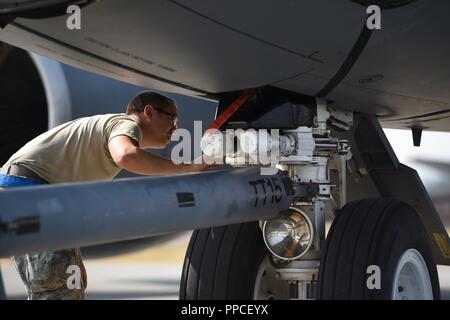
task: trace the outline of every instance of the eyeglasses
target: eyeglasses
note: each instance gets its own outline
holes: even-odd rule
[[[173,122],[174,126],[178,125],[177,124],[177,121],[178,115],[173,113],[171,113],[162,109],[156,107],[152,107],[159,112],[160,112],[170,117]]]

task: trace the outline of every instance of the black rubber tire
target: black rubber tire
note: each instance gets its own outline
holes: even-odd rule
[[[241,299],[246,300],[253,299],[256,278],[259,267],[267,252],[258,223],[254,222],[193,231],[185,258],[181,280],[179,300],[214,299]]]
[[[339,211],[332,225],[326,240],[322,254],[319,275],[318,299],[390,299],[395,268],[402,254],[410,248],[416,249],[425,260],[431,281],[434,299],[440,299],[440,289],[438,275],[426,231],[421,219],[412,207],[398,200],[385,198],[386,199],[367,199],[349,203]],[[366,284],[368,276],[366,268],[370,265],[379,265],[381,273],[381,288],[369,290]]]

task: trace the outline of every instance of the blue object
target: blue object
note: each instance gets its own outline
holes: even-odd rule
[[[19,177],[10,175],[0,174],[0,188],[9,188],[25,186],[38,185],[44,184],[46,183],[40,181],[23,177]]]
[[[11,188],[25,186],[37,185],[46,184],[43,182],[23,177],[19,177],[15,176],[0,174],[0,188]],[[0,271],[0,300],[5,300],[6,298],[6,294],[1,273],[1,268]]]
[[[117,179],[110,181],[90,181],[26,187],[0,191],[0,217],[14,226],[15,221],[23,222],[25,233],[5,232],[1,234],[0,245],[0,258],[29,253],[81,247],[104,243],[189,230],[261,220],[272,218],[288,208],[292,202],[294,194],[290,178],[281,173],[269,176],[261,175],[259,167],[249,169],[225,169],[173,175]],[[273,188],[261,188],[263,183]]]

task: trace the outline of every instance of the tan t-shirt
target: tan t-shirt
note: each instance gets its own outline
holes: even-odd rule
[[[107,114],[81,118],[58,126],[40,135],[29,142],[19,150],[6,162],[5,167],[10,164],[19,164],[31,170],[50,183],[55,183],[112,179],[120,170],[111,157],[108,146],[109,141],[114,137],[124,134],[140,143],[142,136],[141,129],[133,118],[125,114]]]

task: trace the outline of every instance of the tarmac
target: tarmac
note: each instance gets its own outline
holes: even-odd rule
[[[137,252],[109,258],[97,259],[85,259],[84,263],[88,274],[88,287],[86,291],[86,299],[93,300],[154,300],[177,300],[184,257],[188,244],[190,233],[181,236],[162,244]],[[7,299],[16,300],[26,299],[26,291],[11,261],[7,259],[0,259],[2,273]]]
[[[189,234],[184,234],[165,243],[134,253],[102,259],[88,259],[84,261],[88,274],[88,287],[86,291],[86,298],[90,300],[177,300],[184,257],[188,244]],[[25,290],[13,265],[10,260],[0,259],[3,278],[8,299],[15,300],[26,299]],[[438,266],[442,299],[450,301],[450,266]]]

